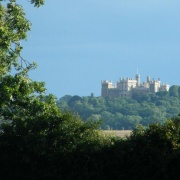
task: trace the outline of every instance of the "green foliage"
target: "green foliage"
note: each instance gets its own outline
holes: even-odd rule
[[[30,30],[31,24],[25,17],[25,13],[23,9],[20,5],[16,3],[16,0],[4,0],[5,2],[1,4],[0,2],[0,76],[1,78],[11,71],[12,69],[18,71],[18,73],[25,74],[31,69],[33,69],[36,67],[36,63],[30,63],[21,57],[21,52],[23,48],[21,45],[21,40],[26,40],[27,36],[27,32]],[[44,0],[31,0],[31,3],[38,7],[44,3]]]
[[[35,7],[41,7],[39,6],[44,5],[44,1],[46,0],[31,0],[31,4],[34,4]]]
[[[175,97],[179,97],[179,86],[175,85],[174,85],[170,88],[169,93],[169,95]]]
[[[42,128],[37,129],[33,133],[28,131],[30,129],[30,125],[21,124],[21,132],[18,125],[14,130],[6,126],[5,130],[0,137],[0,155],[1,153],[0,163],[3,164],[2,171],[0,175],[2,179],[59,179],[102,179],[106,180],[111,179],[143,179],[147,180],[158,179],[178,179],[180,176],[180,165],[179,161],[180,153],[180,118],[170,119],[164,125],[156,124],[151,124],[148,128],[138,127],[134,130],[132,135],[126,139],[121,139],[114,137],[104,137],[98,133],[100,132],[93,129],[99,124],[83,123],[77,116],[73,118],[72,114],[62,114],[57,121],[55,120],[50,121]]]
[[[128,138],[131,148],[132,152],[130,156],[133,166],[134,175],[139,177],[143,176],[144,177],[149,177],[146,179],[178,179],[180,176],[179,172],[175,171],[180,169],[180,165],[179,163],[172,165],[172,160],[178,160],[180,156],[179,152],[180,148],[180,116],[166,121],[164,125],[156,124],[152,124],[146,129],[141,126],[134,130],[132,135]],[[170,170],[169,167],[173,165],[173,168]],[[141,161],[137,161],[138,158]],[[174,168],[178,168],[176,170]]]
[[[89,119],[93,120],[93,118],[97,120],[103,120],[103,124],[101,126],[102,129],[119,129],[117,130],[126,129],[130,130],[134,129],[137,124],[140,124],[144,126],[147,126],[152,123],[158,123],[163,124],[166,119],[173,117],[179,114],[180,110],[180,97],[179,92],[180,86],[172,86],[169,92],[160,92],[153,94],[143,94],[137,93],[133,94],[132,98],[128,97],[111,98],[109,97],[105,98],[101,97],[87,97],[71,96],[67,96],[63,97],[57,101],[57,106],[63,111],[69,110],[79,114],[85,122],[88,118]]]

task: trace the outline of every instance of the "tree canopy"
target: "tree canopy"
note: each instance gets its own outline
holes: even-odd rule
[[[86,96],[88,97],[69,96],[65,96],[61,98],[57,101],[57,106],[63,111],[67,111],[69,110],[75,113],[78,113],[81,118],[85,121],[89,119],[97,121],[98,120],[102,120],[103,122],[101,126],[102,129],[111,129],[118,130],[127,129],[131,130],[135,128],[138,123],[144,126],[147,126],[152,123],[158,123],[163,124],[166,120],[179,114],[180,104],[180,86],[172,86],[169,92],[160,92],[152,94],[146,94],[136,93],[131,97],[124,97],[114,98],[106,97],[108,98],[98,97],[94,97]]]

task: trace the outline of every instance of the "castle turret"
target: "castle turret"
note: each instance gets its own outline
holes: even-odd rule
[[[150,76],[147,76],[147,83],[150,83]]]
[[[136,78],[137,84],[136,84],[138,88],[140,85],[140,75],[138,74],[136,74]]]

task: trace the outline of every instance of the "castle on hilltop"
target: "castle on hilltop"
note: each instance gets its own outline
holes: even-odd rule
[[[106,96],[113,97],[117,97],[132,96],[133,93],[152,93],[165,91],[169,91],[169,85],[167,84],[161,84],[160,79],[156,80],[154,80],[154,77],[151,81],[150,78],[150,76],[147,76],[146,82],[140,83],[140,75],[138,74],[137,73],[135,79],[131,78],[120,78],[120,80],[118,82],[114,83],[111,81],[105,81],[107,80],[101,81],[101,96],[104,97],[108,97]]]

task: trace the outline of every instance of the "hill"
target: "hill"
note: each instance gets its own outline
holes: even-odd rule
[[[115,98],[105,97],[107,98],[99,97],[94,97],[86,96],[88,97],[71,96],[67,95],[61,98],[57,101],[57,105],[61,111],[71,111],[77,114],[85,121],[90,120],[95,121],[102,120],[101,128],[108,130],[132,130],[138,124],[142,124],[140,125],[147,126],[153,123],[157,123],[164,124],[165,120],[175,116],[180,113],[180,87],[175,85],[171,86],[169,92],[161,92],[149,94],[134,93],[132,97],[121,97]]]

